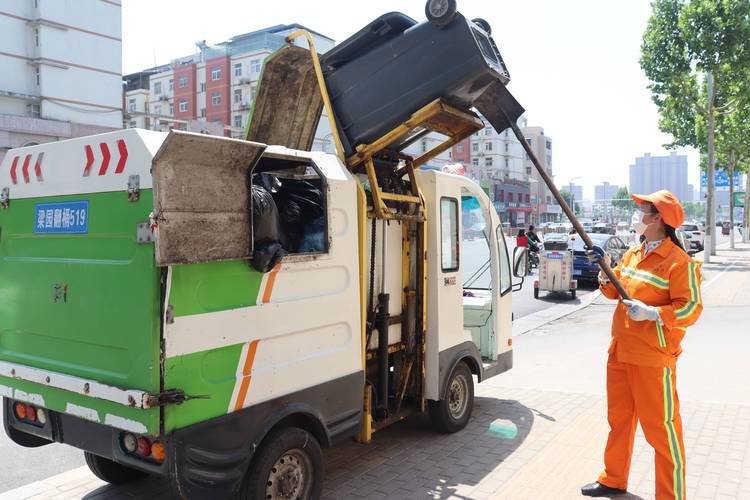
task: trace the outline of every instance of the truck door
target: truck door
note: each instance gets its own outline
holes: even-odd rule
[[[511,280],[508,254],[500,222],[486,195],[475,185],[462,186],[461,205],[462,237],[461,248],[463,255],[463,325],[480,351],[483,362],[494,362],[500,353],[508,350],[511,331]]]

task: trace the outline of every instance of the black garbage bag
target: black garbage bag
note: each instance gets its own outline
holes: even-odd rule
[[[280,187],[274,195],[279,211],[282,225],[288,246],[284,246],[289,252],[304,253],[311,251],[302,248],[306,228],[311,222],[324,217],[324,206],[323,193],[312,182],[292,179],[282,179]]]
[[[303,232],[303,237],[298,250],[301,253],[306,253],[323,252],[325,249],[325,218],[321,216],[313,220],[304,227]]]
[[[267,189],[260,185],[252,185],[252,201],[253,246],[254,244],[253,256],[250,263],[257,270],[264,273],[270,271],[286,253],[284,246],[284,237],[277,207],[273,197]]]

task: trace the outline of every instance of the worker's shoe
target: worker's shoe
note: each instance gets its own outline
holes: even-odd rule
[[[625,494],[627,490],[623,489],[613,488],[598,482],[593,482],[582,487],[581,490],[582,495],[586,496],[595,497],[601,497],[608,496]]]

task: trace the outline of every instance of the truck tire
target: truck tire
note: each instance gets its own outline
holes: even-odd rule
[[[254,458],[243,483],[240,499],[246,500],[291,498],[306,500],[315,500],[321,497],[324,466],[321,448],[316,438],[305,430],[294,427],[287,427],[275,431],[265,438],[258,453]]]
[[[535,287],[533,293],[535,299],[538,299],[539,297],[539,288],[537,287]]]
[[[141,479],[146,477],[147,473],[126,466],[113,461],[93,454],[88,452],[84,452],[85,460],[87,465],[92,473],[98,478],[108,483],[115,485],[124,485]]]
[[[570,291],[571,295],[571,300],[575,300],[576,298],[576,290],[574,289]]]
[[[425,14],[430,23],[438,27],[443,27],[450,23],[455,17],[457,10],[456,0],[427,0],[425,7]]]
[[[438,401],[429,401],[429,408],[430,416],[434,427],[439,431],[445,433],[454,433],[460,431],[467,425],[472,413],[474,400],[474,391],[472,374],[466,363],[461,361],[456,366],[447,381],[444,398]]]

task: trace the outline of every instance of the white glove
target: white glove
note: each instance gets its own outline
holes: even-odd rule
[[[628,313],[631,319],[635,321],[642,321],[646,320],[653,321],[659,321],[661,324],[661,320],[657,307],[647,305],[641,301],[634,299],[625,299],[621,301],[628,307]]]
[[[598,274],[598,280],[601,285],[606,285],[610,283],[610,281],[609,277],[605,274],[603,270],[600,269],[600,270]]]

